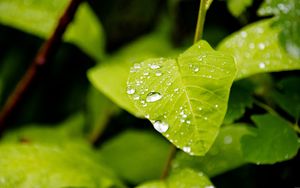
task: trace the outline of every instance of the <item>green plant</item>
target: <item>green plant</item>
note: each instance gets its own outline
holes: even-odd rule
[[[47,39],[44,43],[15,89],[8,84],[16,72],[12,62],[28,61],[28,57],[8,48],[13,39],[0,38],[6,48],[0,57],[3,62],[0,71],[0,105],[4,106],[0,114],[0,129],[2,135],[0,145],[0,187],[125,187],[158,188],[195,187],[212,188],[214,184],[227,187],[214,178],[226,176],[230,171],[243,166],[255,168],[262,165],[279,163],[285,161],[296,161],[299,148],[300,86],[299,71],[300,67],[300,0],[271,0],[263,2],[258,10],[259,16],[273,16],[250,23],[246,14],[254,14],[247,7],[255,8],[255,2],[247,0],[230,0],[226,2],[229,10],[241,24],[246,25],[229,35],[213,22],[217,20],[226,21],[219,17],[205,25],[206,13],[214,7],[214,3],[221,4],[225,12],[224,2],[208,0],[201,0],[194,37],[194,45],[190,43],[192,36],[187,37],[188,44],[177,42],[177,48],[170,36],[173,30],[180,31],[181,27],[176,25],[180,21],[171,19],[171,15],[180,14],[181,1],[170,0],[162,6],[163,12],[170,9],[170,15],[153,13],[154,8],[160,7],[160,1],[134,1],[126,7],[123,0],[101,3],[103,9],[95,2],[83,2],[79,0],[66,1],[2,0],[0,4],[0,23],[4,25],[0,33],[9,36],[29,34],[11,34],[8,26],[21,30],[32,35]],[[159,20],[154,30],[148,34],[111,53],[105,51],[105,43],[115,46],[121,46],[113,39],[119,37],[122,24],[118,26],[119,20],[132,22],[141,27],[151,25],[149,20]],[[291,180],[282,182],[283,186],[299,186],[297,181]],[[84,61],[77,66],[70,64],[62,69],[63,62],[77,62]],[[252,182],[241,186],[259,187],[263,185]],[[122,18],[120,5],[129,11]],[[64,96],[52,104],[51,99],[55,99],[56,94]],[[236,183],[227,178],[231,188]],[[146,14],[140,10],[146,11],[151,16],[139,17]],[[40,39],[32,37],[30,41],[36,40],[41,43]],[[211,38],[211,44],[202,38]],[[189,16],[190,20],[195,20],[197,16]],[[87,74],[88,82],[84,76],[76,73]],[[187,36],[183,31],[182,40]],[[291,172],[287,176],[297,176]],[[42,83],[47,87],[39,88]],[[145,5],[149,5],[149,9],[145,10]],[[40,72],[46,73],[43,78]],[[103,19],[102,25],[98,19]],[[126,30],[131,31],[130,25]],[[207,26],[209,32],[205,32]]]

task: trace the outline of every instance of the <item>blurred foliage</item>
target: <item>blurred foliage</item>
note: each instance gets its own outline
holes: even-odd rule
[[[144,118],[144,113],[136,108],[127,96],[126,87],[130,67],[135,63],[158,57],[173,58],[192,45],[199,4],[198,0],[130,0],[112,0],[110,1],[90,1],[82,4],[64,36],[64,42],[51,59],[50,64],[43,68],[12,114],[0,142],[0,187],[111,187],[172,187],[212,187],[210,180],[218,187],[294,187],[300,184],[298,172],[300,167],[299,146],[299,75],[299,2],[295,0],[273,0],[264,2],[259,11],[260,15],[268,16],[275,15],[272,19],[260,20],[255,13],[263,0],[242,0],[214,1],[207,13],[203,38],[213,47],[218,46],[217,50],[232,55],[237,63],[238,73],[230,93],[227,113],[214,144],[204,157],[192,156],[180,151],[176,153],[169,176],[163,180],[158,180],[167,162],[171,144],[155,132],[149,121],[138,117]],[[9,0],[0,0],[0,108],[5,101],[32,61],[42,43],[52,33],[59,18],[67,4],[67,1]]]

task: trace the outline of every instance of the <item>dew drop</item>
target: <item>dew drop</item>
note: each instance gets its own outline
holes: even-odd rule
[[[191,121],[189,120],[186,121],[187,124],[191,124]]]
[[[144,76],[148,76],[149,74],[149,72],[144,72],[143,74]]]
[[[153,125],[156,130],[161,133],[163,133],[167,131],[169,127],[169,126],[166,122],[158,120],[159,121],[155,121]]]
[[[175,88],[174,91],[174,92],[178,92],[179,90],[179,88]]]
[[[212,185],[208,185],[210,186],[206,186],[203,188],[216,188]]]
[[[264,69],[265,68],[265,64],[266,63],[262,62],[259,64],[259,68]]]
[[[140,69],[141,67],[141,65],[137,63],[135,63],[133,67],[135,68],[133,69]]]
[[[146,113],[145,118],[149,119],[151,117],[149,116],[151,115],[147,114]]]
[[[135,93],[135,90],[131,88],[128,88],[127,90],[127,94],[129,94],[130,95]]]
[[[265,50],[265,44],[263,43],[259,43],[258,45],[259,49],[263,50],[264,48]]]
[[[189,153],[191,152],[191,148],[189,146],[185,146],[182,148],[184,152]]]
[[[140,96],[138,95],[134,95],[133,98],[133,100],[139,100],[140,98]]]
[[[193,70],[194,72],[198,72],[199,71],[199,67],[197,66],[195,66]]]
[[[146,98],[146,101],[149,102],[155,102],[161,99],[162,97],[162,95],[158,92],[152,92],[148,93],[148,94]]]
[[[215,108],[218,108],[220,106],[217,104],[216,103]]]
[[[243,31],[242,30],[241,35],[244,39],[245,38],[247,37],[247,32]]]
[[[159,69],[161,67],[159,65],[155,64],[150,64],[150,66],[149,64],[150,68],[154,70],[155,69]]]
[[[227,144],[231,144],[233,139],[232,138],[232,137],[228,135],[229,136],[225,136],[224,139],[224,143]]]
[[[157,76],[161,76],[162,74],[162,72],[158,70],[155,74]]]

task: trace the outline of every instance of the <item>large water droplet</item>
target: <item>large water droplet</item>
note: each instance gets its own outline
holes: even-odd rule
[[[127,90],[127,94],[131,94],[130,95],[135,93],[135,89],[129,88]]]
[[[166,122],[158,120],[157,122],[156,120],[153,124],[154,127],[158,132],[163,133],[167,131],[169,127],[169,126]]]
[[[162,72],[158,70],[155,74],[157,76],[161,76],[162,74]]]
[[[162,95],[158,92],[151,92],[147,95],[146,100],[148,102],[155,102],[161,99],[162,97]]]

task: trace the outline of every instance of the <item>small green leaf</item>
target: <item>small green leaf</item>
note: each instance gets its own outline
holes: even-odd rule
[[[289,77],[285,79],[281,81],[280,80],[279,87],[280,91],[276,91],[271,93],[272,97],[279,106],[288,113],[295,118],[295,122],[299,121],[300,115],[300,87],[296,87],[300,82],[300,78],[298,77]]]
[[[292,128],[290,123],[283,119],[279,117],[268,114],[264,115],[257,115],[252,117],[252,119],[258,128],[252,128],[253,134],[244,136],[241,141],[243,154],[245,159],[247,161],[259,164],[271,164],[282,161],[290,159],[296,155],[298,150],[298,138],[296,133]]]
[[[109,166],[123,179],[129,182],[136,184],[140,183],[154,179],[158,179],[163,170],[165,164],[167,160],[170,148],[170,145],[163,139],[157,135],[151,132],[143,131],[139,131],[129,130],[106,142],[100,149],[100,153],[103,158],[103,162]]]
[[[149,59],[140,63],[136,64],[131,68],[127,84],[128,95],[139,111],[145,115],[153,124],[155,129],[161,133],[175,145],[190,154],[199,155],[204,155],[211,146],[215,139],[226,112],[230,88],[236,73],[235,63],[232,57],[213,50],[206,41],[200,41],[179,56],[178,59],[165,58]]]
[[[178,170],[174,172],[165,180],[149,182],[143,184],[137,187],[138,188],[191,188],[195,187],[200,188],[212,188],[214,187],[208,178],[201,172],[197,172],[191,169],[185,168],[187,169],[184,169]]]
[[[186,168],[186,167],[202,171],[210,177],[213,177],[221,174],[238,167],[246,163],[244,159],[242,154],[240,140],[242,136],[246,135],[251,133],[248,128],[248,127],[244,125],[234,124],[235,125],[230,125],[222,127],[218,136],[212,147],[206,155],[202,157],[200,156],[192,156],[188,155],[183,152],[178,153],[173,163],[173,168],[177,169],[178,168]]]
[[[65,0],[45,0],[41,1],[31,0],[13,0],[15,1],[7,0],[1,0],[0,5],[0,23],[13,27],[38,36],[44,38],[48,38],[55,28],[58,21],[69,1]],[[64,40],[79,46],[86,53],[97,60],[102,59],[104,55],[104,38],[101,24],[96,17],[87,3],[82,3],[79,8],[72,23],[71,23],[64,36]]]
[[[19,144],[9,143],[9,144],[0,144],[0,187],[11,188],[20,187],[24,188],[41,187],[45,188],[64,187],[94,187],[109,188],[113,186],[118,187],[124,187],[111,171],[97,160],[93,152],[85,145],[70,144],[65,144],[62,146],[31,144]]]
[[[227,4],[227,6],[231,14],[236,17],[240,16],[246,9],[248,7],[252,5],[253,1],[254,0],[226,0]]]
[[[300,8],[300,0],[268,0],[263,3],[258,12],[261,15],[265,16],[276,15],[274,22],[271,26],[280,28],[279,40],[281,44],[290,55],[296,58],[300,58],[300,18],[299,20],[300,14],[299,10]]]
[[[295,59],[291,57],[281,48],[279,44],[278,39],[279,30],[269,26],[273,19],[269,19],[254,23],[233,34],[224,40],[218,47],[219,50],[230,53],[234,56],[237,64],[238,72],[236,80],[244,78],[250,76],[254,74],[266,72],[272,72],[288,70],[295,70],[300,69],[300,60]]]
[[[247,89],[242,87],[235,83],[231,89],[230,94],[228,105],[228,109],[225,116],[223,123],[226,124],[230,124],[234,122],[236,120],[240,118],[244,115],[246,108],[251,108],[252,106],[253,100],[251,95],[252,95],[251,91],[250,91]]]
[[[109,98],[115,103],[132,114],[138,117],[143,117],[140,111],[136,109],[136,108],[127,95],[126,87],[126,83],[129,73],[130,67],[135,63],[137,63],[151,57],[156,57],[165,54],[170,54],[175,53],[171,49],[170,43],[167,41],[165,36],[162,36],[156,33],[146,36],[141,38],[125,47],[108,59],[103,64],[89,70],[88,77],[90,81],[98,90],[104,94]]]

